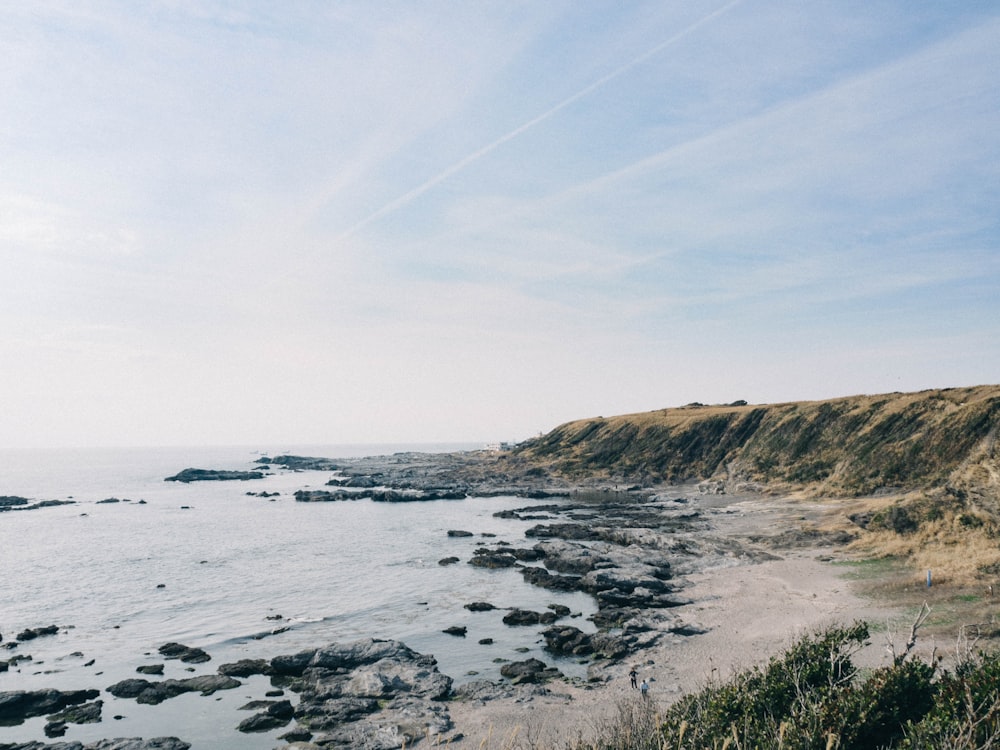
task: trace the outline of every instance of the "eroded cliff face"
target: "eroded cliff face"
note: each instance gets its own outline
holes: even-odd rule
[[[729,491],[748,487],[780,491],[797,490],[841,496],[856,496],[891,490],[947,488],[986,503],[1000,504],[1000,459],[996,445],[1000,414],[1000,385],[860,396],[823,401],[760,405],[690,406],[622,416],[572,421],[517,447],[510,458],[534,463],[555,474],[572,477],[598,474],[635,483],[697,481],[721,482]]]

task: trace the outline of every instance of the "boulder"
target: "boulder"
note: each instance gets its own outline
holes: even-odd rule
[[[524,661],[507,663],[501,667],[501,675],[511,680],[514,684],[543,682],[551,679],[563,677],[557,669],[550,667],[538,659],[532,658]]]

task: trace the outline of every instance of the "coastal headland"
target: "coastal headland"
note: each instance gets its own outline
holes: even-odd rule
[[[271,684],[239,731],[280,731],[279,747],[396,749],[416,745],[473,748],[558,747],[595,734],[625,702],[638,700],[629,672],[648,685],[647,699],[661,705],[777,653],[798,637],[829,625],[867,621],[877,634],[858,657],[870,667],[883,664],[906,637],[923,602],[932,608],[915,649],[928,655],[974,624],[984,643],[999,636],[992,619],[994,579],[1000,570],[1000,460],[995,447],[1000,418],[1000,385],[774,405],[691,405],[641,414],[576,421],[506,450],[438,454],[408,453],[362,458],[262,456],[245,472],[190,467],[167,479],[178,481],[236,481],[277,469],[330,472],[327,486],[297,491],[296,502],[430,502],[459,497],[518,496],[524,504],[508,512],[529,523],[522,545],[485,539],[466,560],[443,557],[439,563],[514,569],[536,588],[586,593],[597,605],[587,633],[561,608],[508,611],[503,622],[542,639],[552,663],[534,659],[505,664],[499,681],[475,680],[458,686],[438,671],[434,658],[392,640],[337,643],[248,663],[229,664],[186,680],[157,680],[154,672],[92,691],[0,692],[0,723],[47,715],[53,734],[70,722],[101,720],[101,691],[151,706],[185,692],[215,693],[253,675]],[[0,750],[186,748],[182,737],[52,745],[0,743]],[[556,665],[567,658],[586,665],[586,678],[563,678]],[[38,502],[13,497],[2,509],[45,512]],[[180,644],[164,644],[162,658],[196,659]],[[495,603],[469,601],[469,611],[489,611]]]

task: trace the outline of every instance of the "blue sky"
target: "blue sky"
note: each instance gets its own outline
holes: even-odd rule
[[[759,403],[1000,382],[1000,9],[992,2],[526,2],[77,2],[13,0],[0,6],[0,401],[0,446],[231,444],[519,440],[575,418],[741,399]]]

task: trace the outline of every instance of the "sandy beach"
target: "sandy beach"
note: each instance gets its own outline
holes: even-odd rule
[[[462,739],[450,742],[450,747],[501,750],[509,748],[562,748],[572,740],[591,737],[616,712],[621,701],[638,699],[627,674],[633,665],[650,686],[649,699],[664,706],[716,679],[725,679],[736,671],[764,662],[800,637],[830,625],[864,620],[875,626],[871,642],[854,660],[860,665],[875,666],[889,662],[888,638],[904,644],[912,623],[902,611],[861,596],[853,583],[845,578],[846,566],[836,564],[835,551],[827,547],[757,550],[747,539],[789,529],[793,519],[802,518],[803,506],[792,500],[753,498],[734,501],[721,499],[705,501],[713,535],[740,542],[740,547],[753,554],[732,554],[711,561],[705,568],[685,575],[684,597],[691,602],[675,611],[684,622],[701,633],[688,636],[665,634],[656,645],[634,655],[603,683],[580,685],[557,682],[548,684],[549,694],[452,703],[450,712]],[[812,504],[809,512],[823,514],[825,508]]]

